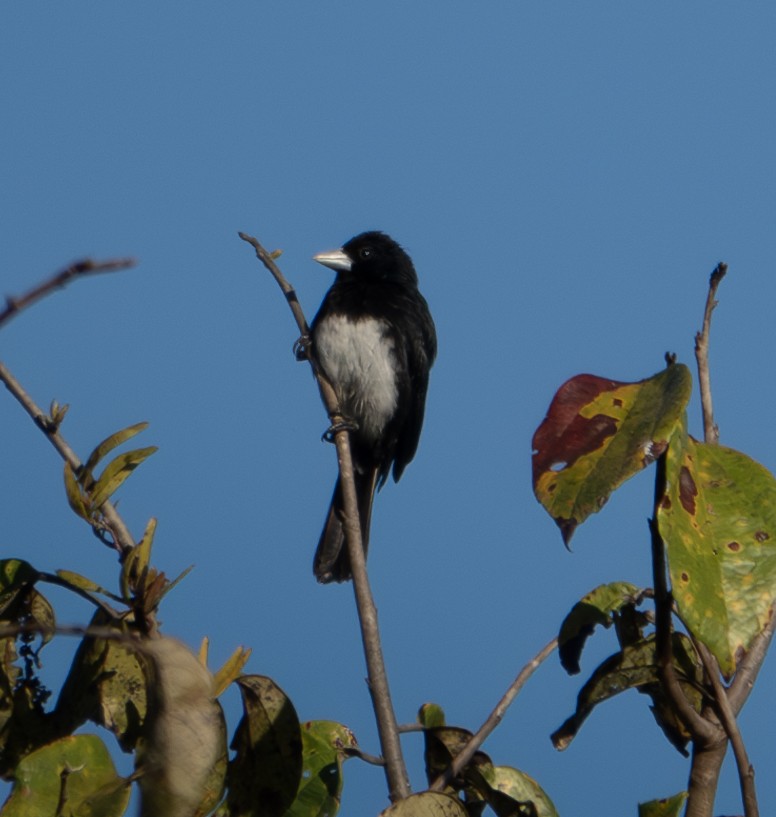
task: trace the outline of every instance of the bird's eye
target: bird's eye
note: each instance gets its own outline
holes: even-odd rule
[[[373,255],[373,250],[369,247],[364,247],[359,250],[359,258],[363,260],[369,259]]]

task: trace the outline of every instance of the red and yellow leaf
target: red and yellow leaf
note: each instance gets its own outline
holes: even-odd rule
[[[567,545],[576,527],[590,515],[602,508],[612,491],[656,459],[664,452],[674,428],[681,418],[691,392],[691,374],[685,365],[675,364],[650,378],[634,383],[619,382],[587,374],[579,375],[566,382],[557,392],[544,419],[533,437],[533,484],[536,497],[558,524]]]

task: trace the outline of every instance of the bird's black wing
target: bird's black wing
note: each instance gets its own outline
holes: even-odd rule
[[[437,346],[435,327],[425,300],[416,290],[405,302],[402,324],[407,376],[400,386],[400,400],[406,407],[406,413],[398,430],[396,445],[394,453],[393,476],[395,481],[399,480],[406,466],[413,458],[416,452],[423,424],[430,369],[436,356]]]

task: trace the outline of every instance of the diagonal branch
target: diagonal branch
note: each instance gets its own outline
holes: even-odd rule
[[[134,266],[136,261],[129,258],[98,262],[91,259],[84,259],[76,262],[52,276],[23,295],[16,297],[6,296],[6,304],[4,309],[0,310],[0,328],[26,308],[55,290],[63,287],[73,280],[83,276],[121,270]]]
[[[494,709],[480,728],[469,740],[462,750],[457,754],[448,768],[434,780],[430,787],[430,791],[442,791],[469,763],[487,738],[500,723],[509,707],[527,681],[544,660],[549,657],[558,646],[558,639],[554,638],[530,661],[521,670]]]
[[[729,700],[727,692],[720,679],[720,671],[716,660],[704,643],[694,639],[694,642],[712,686],[715,698],[718,717],[732,746],[737,767],[744,808],[745,817],[759,817],[759,811],[754,783],[754,769],[750,762],[737,721]]]
[[[390,799],[396,801],[407,797],[411,792],[405,764],[403,759],[396,719],[392,704],[380,639],[376,608],[369,584],[361,533],[348,431],[344,429],[336,432],[334,436],[338,458],[345,511],[344,529],[351,565],[354,589],[367,667],[368,684],[375,712]],[[240,231],[239,237],[253,247],[259,259],[273,276],[283,291],[302,335],[302,343],[309,342],[309,328],[293,287],[289,284],[275,263],[276,254],[267,252],[255,238]],[[308,354],[307,358],[312,366],[327,413],[334,424],[341,420],[336,395],[332,386],[316,365],[314,358]]]

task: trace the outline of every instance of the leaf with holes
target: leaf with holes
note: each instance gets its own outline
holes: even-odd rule
[[[566,382],[557,392],[544,419],[533,437],[533,483],[535,495],[559,526],[565,543],[568,544],[577,526],[593,513],[601,509],[612,492],[624,482],[647,466],[663,453],[689,399],[691,388],[691,374],[685,365],[674,364],[653,377],[634,383],[619,382],[587,374],[578,375]]]
[[[699,443],[679,428],[671,441],[666,462],[666,489],[658,509],[658,526],[666,545],[673,594],[685,624],[715,655],[725,676],[729,678],[754,639],[770,619],[772,605],[776,600],[776,481],[767,469],[740,452],[722,446]]]
[[[231,747],[237,753],[230,766],[230,777],[228,801],[230,815],[237,817],[249,817],[256,814],[255,804],[263,803],[262,814],[268,817],[279,817],[284,814],[296,796],[302,773],[302,742],[298,717],[290,699],[270,678],[258,675],[244,675],[237,680],[242,698],[244,714],[235,732]]]

